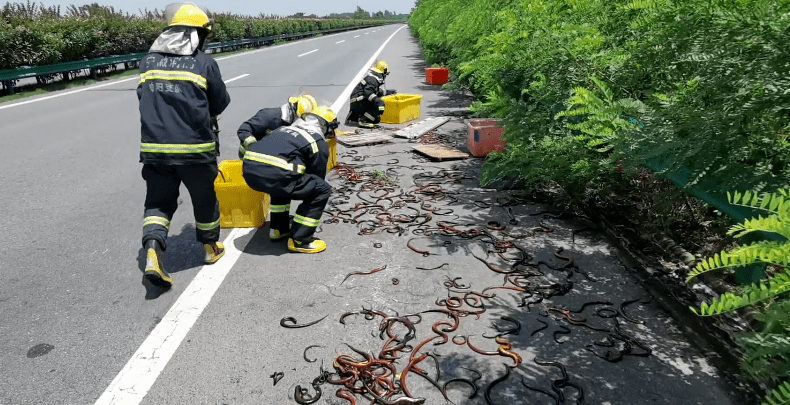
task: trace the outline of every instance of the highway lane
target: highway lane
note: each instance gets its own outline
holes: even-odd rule
[[[43,100],[30,99],[15,105],[0,105],[0,131],[5,159],[0,162],[0,207],[6,241],[0,260],[0,273],[4,282],[0,287],[0,404],[92,403],[101,394],[202,267],[201,247],[195,242],[192,213],[187,192],[182,188],[181,206],[171,224],[171,246],[164,261],[177,283],[170,292],[160,295],[142,283],[140,238],[144,184],[139,173],[139,118],[134,80],[124,79],[114,84]],[[260,108],[277,106],[299,91],[311,91],[318,99],[334,102],[381,44],[401,26],[390,26],[380,29],[363,30],[367,35],[354,31],[286,44],[218,59],[225,80],[247,75],[227,84],[233,101],[221,118],[221,159],[236,159],[236,128]],[[50,346],[54,347],[45,355],[35,356]]]

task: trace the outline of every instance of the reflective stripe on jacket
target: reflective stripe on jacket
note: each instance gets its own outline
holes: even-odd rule
[[[350,98],[350,102],[357,102],[365,100],[372,101],[379,96],[380,88],[384,86],[384,78],[383,74],[371,70],[367,74],[355,87],[352,91]]]
[[[288,172],[299,174],[314,174],[325,178],[329,149],[323,136],[319,131],[293,125],[280,128],[263,137],[260,141],[251,144],[245,155],[243,160],[245,176],[249,173],[256,175],[256,168],[262,165],[280,167],[284,175]],[[259,175],[266,176],[269,172],[265,170]]]
[[[216,161],[219,152],[217,135],[211,130],[210,118],[223,112],[231,101],[223,81],[216,61],[201,51],[197,51],[193,54],[188,56],[154,53],[150,53],[141,60],[140,69],[140,78],[137,89],[141,124],[141,138],[140,161],[147,164],[196,164]]]

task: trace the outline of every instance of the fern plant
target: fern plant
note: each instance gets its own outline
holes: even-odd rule
[[[769,394],[766,398],[766,400],[762,405],[785,405],[790,404],[790,382],[786,381],[780,385]]]
[[[765,301],[790,291],[790,271],[786,267],[790,261],[790,222],[790,188],[770,194],[766,193],[761,196],[757,193],[748,191],[742,194],[736,191],[734,195],[728,193],[728,199],[731,204],[753,208],[770,213],[767,217],[759,216],[755,219],[747,220],[731,228],[727,233],[737,237],[741,237],[750,233],[759,231],[775,233],[785,238],[783,242],[763,240],[718,253],[697,265],[687,278],[687,282],[705,273],[733,267],[741,267],[760,263],[776,265],[784,269],[769,279],[745,288],[741,294],[725,293],[709,305],[703,302],[699,311],[692,309],[697,315],[708,316],[729,312]]]
[[[597,86],[598,92],[581,87],[574,88],[568,103],[568,108],[564,111],[557,114],[554,119],[565,117],[584,117],[585,119],[580,122],[566,124],[567,129],[582,132],[573,139],[583,143],[597,152],[610,152],[622,138],[624,134],[636,128],[636,124],[626,120],[625,116],[641,115],[645,109],[643,104],[637,100],[628,98],[622,99],[615,99],[614,93],[606,84],[596,77],[590,77],[591,81]]]
[[[742,361],[742,368],[755,379],[780,382],[765,398],[761,405],[790,405],[790,355],[790,300],[786,294],[790,289],[790,271],[787,267],[790,259],[790,189],[784,189],[773,193],[763,193],[751,192],[728,194],[728,200],[732,204],[753,208],[767,213],[766,217],[760,215],[755,219],[747,220],[730,228],[729,234],[739,237],[758,231],[774,233],[783,237],[784,241],[760,241],[718,253],[697,265],[687,278],[687,282],[705,273],[732,267],[740,267],[758,263],[773,264],[779,269],[765,280],[747,287],[738,294],[724,293],[710,304],[703,303],[698,311],[692,308],[696,314],[704,316],[717,315],[760,303],[767,302],[758,318],[765,325],[760,333],[746,333],[739,335],[738,340],[745,350]]]

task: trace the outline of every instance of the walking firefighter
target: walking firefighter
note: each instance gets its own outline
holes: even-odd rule
[[[141,139],[140,160],[143,164],[142,176],[146,183],[142,241],[146,257],[145,278],[155,285],[169,288],[173,281],[162,264],[162,256],[167,247],[167,237],[171,220],[178,206],[179,188],[182,182],[189,191],[195,215],[197,240],[204,246],[206,264],[213,264],[225,254],[224,246],[218,242],[220,232],[219,207],[213,183],[218,173],[217,159],[219,152],[216,118],[230,104],[230,98],[215,60],[202,52],[211,29],[211,23],[206,14],[192,3],[173,3],[164,9],[169,25],[157,38],[140,64],[140,80],[137,88],[141,125]]]

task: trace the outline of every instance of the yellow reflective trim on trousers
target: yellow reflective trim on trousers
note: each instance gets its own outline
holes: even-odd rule
[[[320,220],[310,218],[295,214],[294,217],[294,222],[296,222],[304,225],[310,227],[316,227],[320,224]]]
[[[152,70],[141,74],[138,84],[142,84],[148,80],[155,80],[157,79],[171,81],[189,81],[194,83],[205,90],[207,87],[207,81],[205,77],[186,71],[174,71]]]
[[[291,211],[290,210],[290,205],[271,205],[270,207],[270,211],[274,213],[278,213]]]
[[[166,218],[161,217],[157,217],[153,216],[155,217],[145,217],[144,220],[143,225],[144,227],[150,225],[159,225],[169,229],[170,221]]]
[[[248,151],[247,152],[242,159],[247,160],[254,161],[271,165],[284,169],[284,170],[293,171],[293,164],[283,159],[277,157],[259,153]],[[302,174],[307,170],[303,165],[297,165],[297,173]]]
[[[199,153],[211,152],[216,150],[216,145],[215,141],[210,143],[196,144],[165,144],[145,143],[141,143],[141,152],[150,153],[167,153],[176,154]]]
[[[210,223],[196,223],[196,226],[198,230],[207,231],[215,229],[219,227],[220,225],[220,220],[218,219],[217,221]]]

